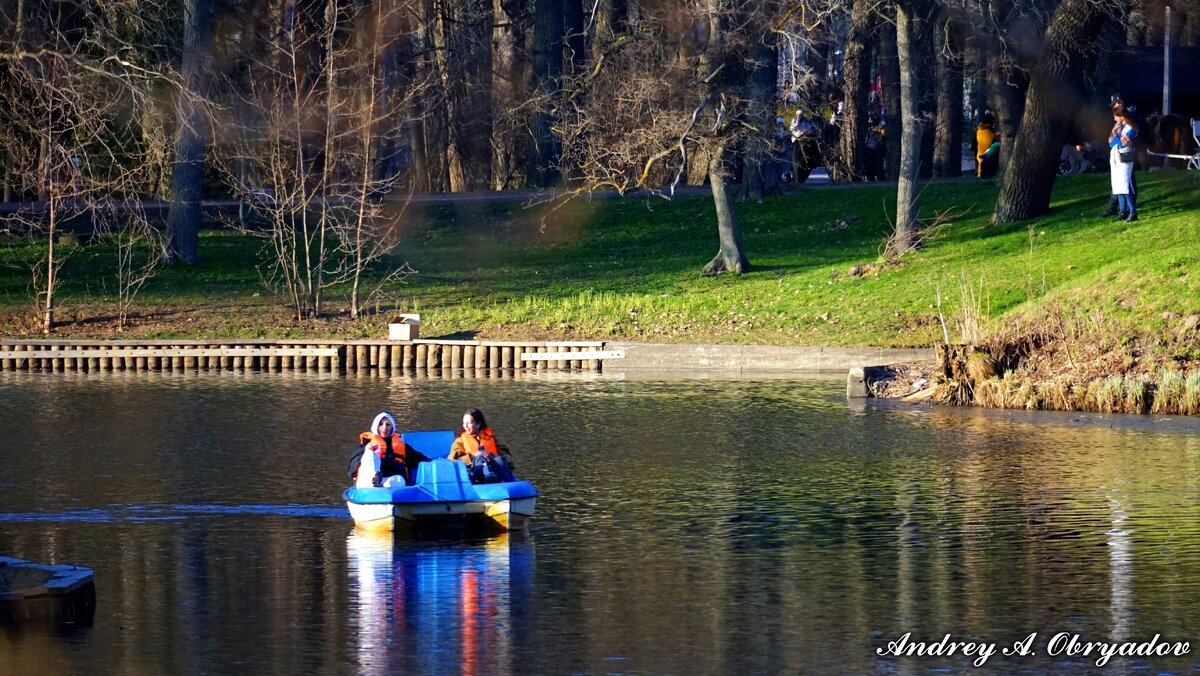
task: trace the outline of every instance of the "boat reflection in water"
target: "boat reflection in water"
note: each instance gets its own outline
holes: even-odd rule
[[[509,672],[513,670],[512,648],[524,623],[517,621],[529,599],[534,559],[533,545],[526,532],[508,532],[486,539],[458,541],[427,541],[355,529],[347,539],[350,581],[349,592],[355,619],[357,672],[366,675],[398,673]]]

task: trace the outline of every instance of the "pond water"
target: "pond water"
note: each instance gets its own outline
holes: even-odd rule
[[[1061,634],[1092,642],[1190,642],[1181,656],[1113,656],[1112,670],[1195,671],[1200,658],[1200,423],[1186,419],[1013,413],[846,403],[843,380],[623,379],[610,376],[500,379],[254,374],[38,374],[0,373],[0,555],[91,566],[96,570],[97,610],[92,626],[0,628],[0,673],[7,674],[767,673],[968,671],[977,656],[881,656],[891,641],[975,641],[998,644],[985,666],[995,671],[1093,672],[1098,655],[1069,654]],[[381,407],[394,411],[402,429],[452,428],[469,405],[479,406],[542,496],[529,532],[489,538],[383,538],[356,533],[340,499],[353,440]],[[1036,632],[1027,655],[998,652]]]

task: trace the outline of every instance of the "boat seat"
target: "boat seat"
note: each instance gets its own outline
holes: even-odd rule
[[[416,485],[441,484],[449,483],[454,484],[471,485],[469,480],[468,469],[465,463],[452,461],[445,458],[439,458],[426,462],[422,462],[417,466]]]
[[[457,435],[453,430],[437,430],[435,431],[414,431],[401,433],[401,438],[408,445],[431,459],[438,458],[446,458]]]

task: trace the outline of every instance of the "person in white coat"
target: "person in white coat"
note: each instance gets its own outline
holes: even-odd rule
[[[407,472],[406,462],[407,447],[397,432],[394,416],[387,412],[381,412],[374,418],[369,432],[359,436],[363,444],[354,486],[358,488],[405,486]]]
[[[1114,110],[1114,126],[1109,138],[1111,190],[1118,200],[1118,218],[1128,222],[1137,221],[1136,188],[1133,179],[1133,173],[1136,156],[1136,143],[1139,131],[1136,122],[1123,110]]]

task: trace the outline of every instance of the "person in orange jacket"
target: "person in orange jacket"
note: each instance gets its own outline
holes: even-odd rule
[[[401,486],[406,485],[409,475],[407,462],[410,455],[417,452],[409,449],[396,430],[396,424],[393,416],[386,411],[378,414],[373,421],[369,432],[365,432],[360,435],[361,457],[359,467],[351,474],[356,482],[356,487]]]
[[[516,480],[513,470],[510,451],[506,446],[498,442],[492,430],[487,424],[482,411],[476,408],[470,408],[464,413],[462,421],[462,432],[453,442],[448,456],[450,460],[465,462],[470,466],[469,475],[472,483],[491,483],[512,481]]]
[[[995,128],[995,119],[992,111],[988,110],[983,113],[977,128],[976,137],[976,158],[977,162],[976,175],[981,178],[990,178],[995,172],[993,168],[998,162],[998,158],[990,167],[985,167],[986,161],[985,155],[998,138]],[[991,169],[990,175],[984,175],[990,173],[985,169]]]

